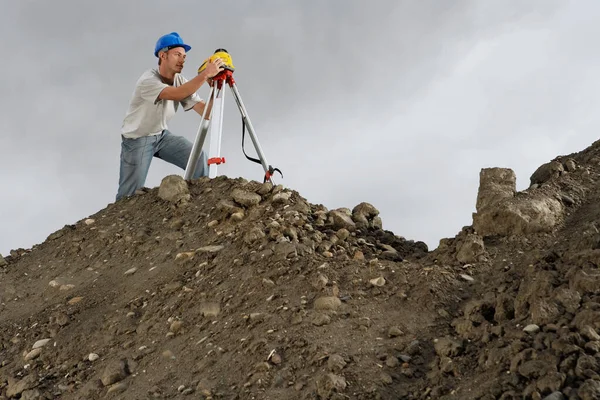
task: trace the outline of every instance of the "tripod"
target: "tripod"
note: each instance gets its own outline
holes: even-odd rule
[[[272,175],[276,170],[283,176],[280,170],[268,164],[238,90],[233,75],[234,69],[227,51],[223,49],[217,49],[211,58],[221,56],[225,62],[224,70],[213,78],[213,83],[196,137],[185,171],[184,179],[189,181],[194,174],[201,151],[208,133],[210,132],[208,167],[209,171],[209,178],[216,178],[218,165],[225,163],[225,158],[220,156],[224,106],[224,85],[228,84],[231,89],[242,117],[242,149],[246,158],[254,162],[261,164],[265,172],[264,182],[270,181],[273,185]],[[247,129],[259,159],[249,157],[244,150],[245,129]],[[210,120],[205,118],[211,99],[212,103]],[[206,60],[198,71],[202,70],[206,64]]]

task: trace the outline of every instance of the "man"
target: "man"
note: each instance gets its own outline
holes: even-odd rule
[[[219,59],[208,63],[205,69],[195,77],[189,81],[181,75],[187,52],[191,51],[191,46],[185,44],[177,32],[172,32],[159,38],[156,44],[154,54],[158,59],[158,67],[145,71],[137,81],[122,127],[121,135],[122,139],[120,161],[119,184],[116,200],[132,195],[144,186],[152,158],[156,157],[179,167],[185,170],[193,144],[186,138],[172,134],[168,129],[167,123],[173,116],[180,106],[186,111],[193,110],[202,115],[206,104],[196,93],[205,82],[212,86],[211,78],[223,70],[223,60]],[[207,155],[202,150],[193,179],[208,175]],[[212,104],[208,104],[207,120]]]

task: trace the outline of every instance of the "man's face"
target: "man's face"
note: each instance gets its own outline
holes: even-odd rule
[[[186,54],[185,50],[181,47],[171,49],[166,52],[166,56],[163,61],[169,69],[175,72],[180,73],[182,70],[185,62]]]

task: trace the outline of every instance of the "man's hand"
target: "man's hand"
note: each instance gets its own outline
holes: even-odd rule
[[[211,78],[223,71],[223,67],[224,61],[220,58],[216,58],[215,60],[211,62],[209,61],[206,66],[204,72],[205,70],[206,76],[207,78]]]

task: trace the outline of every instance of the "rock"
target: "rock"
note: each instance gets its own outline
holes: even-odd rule
[[[468,234],[464,239],[457,251],[456,257],[459,262],[464,263],[474,263],[478,261],[480,257],[485,253],[483,238],[481,236],[474,234]]]
[[[481,211],[492,208],[505,199],[510,199],[516,194],[516,176],[513,170],[506,168],[483,168],[480,172],[480,183],[476,203],[476,211]]]
[[[560,195],[561,200],[565,205],[570,206],[574,204],[575,204],[575,200],[571,197],[567,195],[563,194]]]
[[[345,378],[342,376],[336,375],[332,373],[328,373],[320,376],[316,381],[316,387],[318,396],[323,399],[327,399],[331,398],[334,393],[340,393],[345,390],[346,386],[347,386]]]
[[[88,356],[88,360],[92,362],[93,362],[99,359],[99,355],[95,353],[90,353]]]
[[[17,396],[21,394],[26,390],[34,388],[37,384],[37,380],[34,374],[29,374],[20,380],[16,381],[10,377],[8,380],[8,385],[6,389],[6,394],[8,398],[12,398]]]
[[[220,245],[211,245],[207,246],[201,247],[195,250],[196,253],[216,253],[222,250],[223,250],[224,246]]]
[[[36,358],[41,354],[42,350],[42,348],[36,348],[27,353],[24,358],[27,361],[32,360]]]
[[[331,296],[332,297],[323,297],[317,298],[314,302],[314,308],[317,310],[335,310],[341,306],[341,301],[339,298]]]
[[[595,400],[600,399],[600,380],[588,379],[581,385],[577,391],[577,395],[583,400]]]
[[[4,267],[8,265],[8,262],[4,259],[2,255],[0,253],[0,267]]]
[[[216,317],[219,315],[220,311],[220,306],[218,303],[212,302],[205,302],[207,303],[202,303],[199,308],[200,313],[204,315],[206,317]]]
[[[560,392],[558,391],[556,391],[543,398],[543,400],[566,400],[565,396]]]
[[[112,385],[108,388],[107,393],[120,393],[124,392],[128,388],[128,384],[124,382],[119,382]]]
[[[232,196],[235,202],[243,206],[248,208],[259,204],[262,199],[262,197],[258,194],[235,188],[232,193]]]
[[[498,204],[494,208],[480,209],[473,215],[473,226],[477,233],[482,236],[503,235],[501,236],[520,235],[524,235],[532,233],[537,233],[550,232],[556,225],[562,221],[563,213],[563,204],[557,199],[540,194],[534,196],[518,197],[508,199]]]
[[[397,326],[393,326],[389,328],[388,332],[388,336],[391,338],[392,338],[404,335],[404,332]]]
[[[26,390],[22,392],[20,399],[21,400],[43,400],[47,398],[43,396],[42,396],[41,392],[37,389],[29,389],[31,390]]]
[[[42,339],[35,342],[32,348],[33,349],[41,348],[42,347],[46,345],[51,339],[47,338],[48,339]]]
[[[362,228],[366,228],[374,225],[374,219],[379,215],[379,211],[372,205],[366,202],[362,202],[353,208],[351,216],[357,227]]]
[[[523,330],[525,332],[532,334],[537,333],[540,329],[540,327],[538,325],[534,324],[529,324],[531,325],[527,325]]]
[[[555,290],[555,298],[559,303],[563,305],[567,311],[574,314],[578,309],[580,305],[581,301],[581,296],[579,292],[575,290],[571,289],[567,287],[562,287]]]
[[[530,180],[530,185],[537,184],[541,184],[546,182],[561,175],[564,171],[564,167],[560,162],[556,161],[552,161],[542,165],[531,175]]]
[[[252,228],[245,233],[243,239],[244,243],[250,245],[266,237],[264,230],[257,226],[253,226]]]
[[[596,331],[594,328],[589,325],[586,325],[580,330],[582,335],[586,338],[591,341],[600,341],[600,336]]]
[[[349,231],[353,231],[357,228],[349,213],[347,210],[341,209],[336,209],[338,210],[333,210],[329,212],[329,217],[332,219],[333,229],[346,229]]]
[[[374,286],[375,287],[380,287],[384,286],[386,282],[385,278],[381,277],[377,277],[379,278],[374,278],[369,281],[370,285]]]
[[[331,321],[331,317],[328,315],[320,313],[318,313],[313,316],[312,323],[313,325],[318,326],[328,325]]]
[[[172,322],[170,326],[170,331],[174,333],[178,333],[182,328],[183,324],[183,322],[179,320],[176,320]]]
[[[337,373],[341,371],[347,364],[343,357],[339,355],[335,354],[334,354],[330,356],[329,356],[327,364],[328,368],[331,372]]]
[[[191,197],[189,193],[189,189],[187,184],[185,180],[181,176],[177,175],[169,175],[162,179],[158,192],[158,196],[162,199],[174,203],[185,202],[189,201]]]
[[[231,200],[225,199],[223,199],[218,202],[217,206],[217,210],[224,213],[227,216],[243,211],[243,209],[237,206]]]
[[[534,324],[541,325],[545,325],[551,323],[557,319],[561,313],[559,308],[557,306],[553,301],[547,301],[543,298],[539,298],[534,300],[530,307],[531,320]]]
[[[569,172],[573,172],[576,171],[577,167],[577,163],[571,158],[569,158],[563,162],[564,169]]]
[[[439,357],[455,357],[461,354],[463,350],[463,341],[448,337],[437,339],[437,340],[434,344],[434,348]]]
[[[272,199],[272,203],[277,204],[288,204],[290,200],[292,193],[290,192],[281,192],[276,194],[275,194]]]
[[[101,381],[104,386],[109,386],[121,381],[127,377],[130,373],[129,367],[127,359],[119,359],[121,360],[112,361],[106,366],[104,371],[101,377]]]

